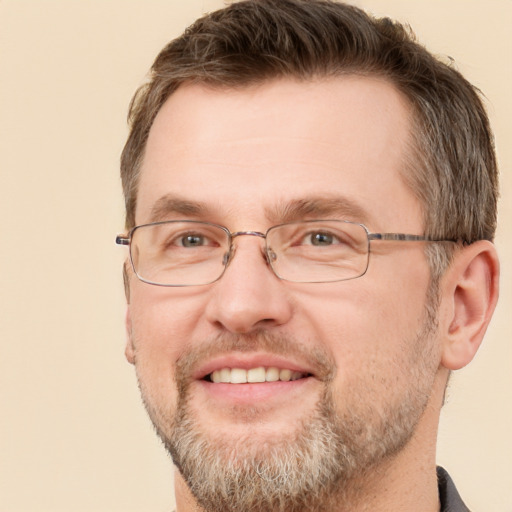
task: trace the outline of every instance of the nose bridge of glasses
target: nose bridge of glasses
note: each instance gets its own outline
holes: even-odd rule
[[[231,233],[231,238],[233,239],[240,236],[254,236],[259,237],[264,239],[267,237],[264,233],[256,231],[236,231],[238,232]]]
[[[254,237],[261,238],[266,241],[266,234],[261,232],[255,231],[239,231],[230,233],[231,245],[228,253],[225,254],[223,263],[225,265],[229,264],[232,260],[234,256],[236,251],[236,247],[233,243],[234,239],[243,236],[250,236]],[[266,247],[263,252],[267,263],[269,262],[269,257]]]

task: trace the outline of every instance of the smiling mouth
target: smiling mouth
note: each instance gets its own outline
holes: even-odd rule
[[[204,380],[214,383],[243,384],[273,382],[283,382],[294,381],[312,376],[311,374],[294,371],[287,369],[280,369],[276,367],[259,367],[247,369],[237,368],[228,368],[226,367],[215,371],[205,376]]]

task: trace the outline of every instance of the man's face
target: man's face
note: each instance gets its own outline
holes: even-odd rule
[[[387,461],[406,446],[418,423],[425,421],[424,411],[434,385],[439,362],[434,323],[425,306],[430,277],[422,243],[373,242],[368,272],[356,280],[320,284],[290,283],[275,277],[262,252],[262,238],[243,236],[235,239],[236,252],[222,278],[213,284],[179,288],[152,286],[130,276],[130,301],[127,318],[129,360],[135,363],[141,390],[151,418],[188,482],[213,479],[205,466],[232,467],[232,475],[248,474],[258,468],[273,474],[264,461],[284,462],[288,472],[292,463],[332,467],[336,486],[360,474],[364,468]],[[257,87],[226,90],[187,85],[175,92],[160,111],[151,130],[142,167],[136,215],[137,225],[159,220],[193,219],[216,223],[235,231],[265,231],[272,226],[288,220],[341,219],[364,223],[373,232],[423,233],[421,207],[401,179],[409,136],[408,105],[388,82],[373,78],[345,77],[315,82],[274,81]],[[217,370],[236,381],[237,370],[260,368],[284,370],[282,381],[255,383],[213,383],[210,376]],[[298,379],[286,381],[288,369]],[[334,451],[336,457],[329,463],[324,459]]]

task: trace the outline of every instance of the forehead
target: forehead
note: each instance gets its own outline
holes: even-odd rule
[[[186,85],[179,88],[166,102],[157,116],[150,132],[141,171],[136,218],[138,224],[151,221],[157,205],[165,204],[165,197],[170,196],[182,202],[204,206],[201,211],[212,221],[226,223],[233,218],[253,222],[262,222],[269,212],[283,211],[288,203],[295,203],[312,198],[317,205],[323,198],[332,205],[337,199],[352,206],[353,210],[376,224],[386,220],[394,203],[398,217],[419,216],[419,205],[400,177],[410,136],[409,105],[392,85],[383,79],[355,76],[305,82],[278,80],[260,85],[236,89],[207,88],[201,85]]]

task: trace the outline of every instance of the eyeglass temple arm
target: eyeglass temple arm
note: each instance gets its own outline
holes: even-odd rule
[[[403,241],[418,241],[441,242],[458,242],[454,239],[442,239],[433,237],[417,235],[406,234],[400,233],[368,233],[368,240],[380,240]]]
[[[116,244],[121,245],[129,245],[130,243],[130,238],[122,235],[117,235],[115,241]]]

